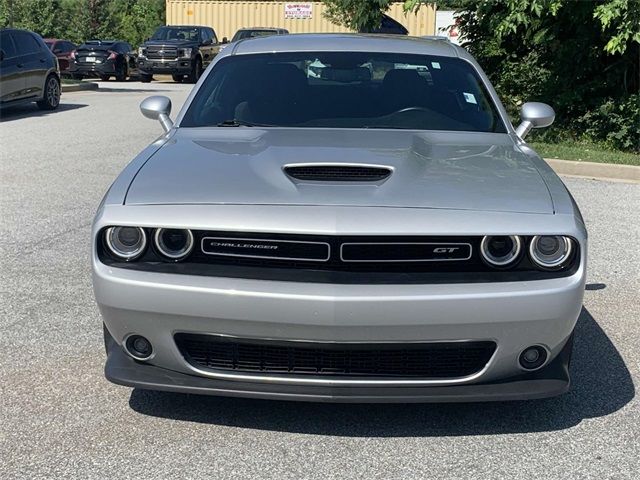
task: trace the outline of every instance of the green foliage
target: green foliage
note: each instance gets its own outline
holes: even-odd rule
[[[158,26],[165,24],[165,0],[0,0],[0,28],[10,26],[32,30],[45,37],[54,37],[67,39],[79,43],[94,38],[126,40],[133,45],[138,45],[151,35]]]
[[[598,142],[606,147],[640,151],[639,85],[640,81],[640,0],[607,0],[598,2],[561,0],[459,0],[457,11],[464,45],[478,60],[494,85],[510,115],[517,121],[519,108],[525,101],[540,101],[552,104],[557,114],[554,127],[532,134],[532,138],[539,138],[549,141],[569,140]],[[424,1],[408,0],[404,8],[416,9]]]
[[[332,22],[349,28],[358,32],[366,32],[380,27],[383,15],[389,8],[393,0],[323,0],[326,7],[325,16]]]

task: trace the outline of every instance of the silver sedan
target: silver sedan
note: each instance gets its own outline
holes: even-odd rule
[[[587,234],[579,210],[561,180],[523,140],[531,128],[548,127],[555,117],[551,107],[538,103],[523,104],[520,125],[514,128],[487,77],[468,52],[443,40],[359,35],[287,35],[238,41],[223,51],[202,76],[174,121],[170,117],[171,103],[166,97],[152,97],[141,103],[142,114],[160,121],[165,133],[132,160],[111,186],[96,214],[92,232],[94,292],[102,314],[107,352],[106,377],[115,383],[141,388],[206,394],[317,401],[370,402],[514,400],[554,396],[568,390],[573,331],[581,308],[586,274]]]

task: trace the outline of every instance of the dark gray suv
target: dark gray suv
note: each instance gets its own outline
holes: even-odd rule
[[[39,108],[45,110],[52,110],[57,108],[60,102],[61,90],[58,61],[39,35],[26,30],[10,29],[1,29],[0,34],[0,107],[32,102],[36,102]]]

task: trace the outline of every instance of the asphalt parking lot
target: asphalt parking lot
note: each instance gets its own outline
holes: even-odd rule
[[[590,268],[583,312],[579,319],[572,371],[574,383],[569,393],[554,399],[516,403],[429,405],[330,405],[204,397],[141,391],[113,385],[103,378],[104,351],[100,316],[92,298],[89,257],[90,222],[101,197],[117,174],[133,156],[162,132],[159,123],[141,117],[137,105],[148,95],[159,93],[172,97],[175,113],[187,96],[189,85],[108,82],[98,91],[65,94],[59,111],[43,114],[34,106],[3,111],[0,121],[0,287],[0,478],[340,478],[391,479],[422,478],[508,478],[512,479],[605,478],[638,478],[640,474],[640,403],[636,394],[640,376],[640,184],[572,178],[564,179],[583,210],[590,234]]]

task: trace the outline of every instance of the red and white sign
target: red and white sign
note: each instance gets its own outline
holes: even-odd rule
[[[285,3],[284,7],[285,19],[312,19],[313,4],[311,3]]]

